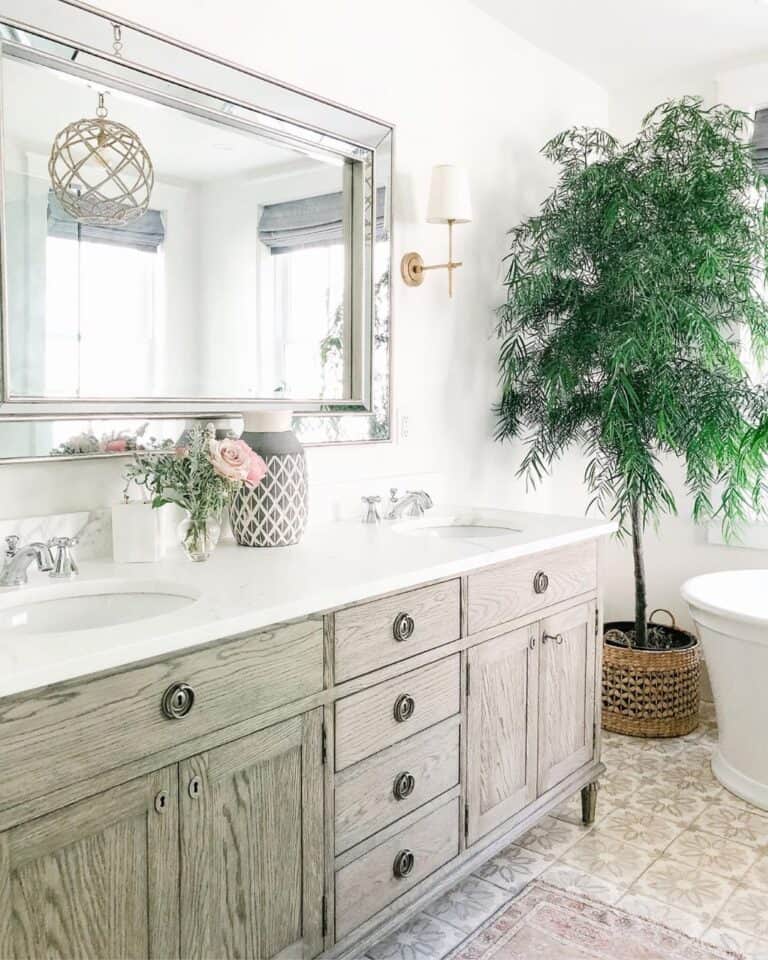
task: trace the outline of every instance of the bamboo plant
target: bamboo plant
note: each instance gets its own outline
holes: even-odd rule
[[[751,160],[748,115],[720,104],[707,109],[697,97],[663,102],[646,117],[637,136],[624,145],[603,130],[573,127],[546,143],[542,153],[559,167],[559,181],[538,212],[510,231],[511,248],[506,260],[506,301],[499,310],[501,396],[497,408],[497,439],[524,437],[526,450],[519,471],[535,484],[569,446],[579,445],[586,455],[585,480],[595,507],[619,523],[621,536],[632,536],[635,584],[634,647],[647,648],[656,642],[648,629],[643,534],[648,524],[677,509],[664,469],[669,457],[680,459],[695,520],[719,517],[729,537],[746,520],[761,511],[768,440],[768,390],[749,376],[742,360],[742,344],[749,342],[752,356],[761,361],[768,346],[768,311],[765,294],[768,213],[765,184]]]

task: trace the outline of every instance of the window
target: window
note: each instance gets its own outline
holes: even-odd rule
[[[161,274],[162,252],[112,244],[48,235],[46,242],[46,333],[45,382],[48,393],[75,397],[148,396],[154,393],[157,330],[162,328],[158,316],[161,300],[158,289]]]

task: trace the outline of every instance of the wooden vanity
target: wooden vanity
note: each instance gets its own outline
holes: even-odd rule
[[[567,797],[583,787],[586,816],[592,815],[599,764],[599,601],[597,540],[588,539],[548,552],[538,553],[165,657],[0,699],[0,956],[5,960],[51,957],[93,958],[360,957],[366,948],[514,839]]]

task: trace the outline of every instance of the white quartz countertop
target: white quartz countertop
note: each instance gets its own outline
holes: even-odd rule
[[[610,534],[616,524],[576,518],[504,511],[483,511],[483,518],[517,528],[506,535],[486,538],[444,539],[403,529],[409,525],[390,521],[374,526],[350,521],[310,527],[301,543],[291,547],[249,550],[224,541],[206,563],[190,563],[177,547],[159,563],[117,564],[106,561],[84,562],[75,582],[58,583],[30,568],[29,586],[0,590],[1,602],[52,597],[59,591],[110,592],[110,583],[131,581],[138,593],[162,585],[197,598],[174,612],[115,626],[64,632],[17,633],[13,628],[0,628],[0,696],[13,695],[61,681],[116,668],[285,621],[295,619],[530,554]],[[422,523],[438,521],[450,513],[430,510]]]

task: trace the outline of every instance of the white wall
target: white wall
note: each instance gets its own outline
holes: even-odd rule
[[[380,489],[384,477],[402,474],[442,475],[441,493],[482,502],[507,502],[523,507],[565,510],[573,505],[550,485],[529,499],[514,476],[520,449],[493,445],[491,405],[496,395],[494,310],[504,295],[500,282],[506,230],[536,207],[553,181],[553,172],[537,153],[544,140],[571,123],[607,123],[608,96],[596,85],[525,42],[464,0],[393,0],[385,7],[355,0],[289,0],[281,4],[172,0],[109,0],[107,8],[203,48],[396,124],[394,203],[394,394],[397,413],[410,417],[409,437],[390,444],[311,450],[310,468],[315,484],[328,488],[342,480]],[[86,462],[71,464],[0,466],[0,516],[11,517],[105,505],[119,498],[120,463]],[[423,222],[430,166],[443,161],[466,165],[473,190],[474,222],[456,229],[457,256],[466,264],[456,276],[456,296],[448,300],[445,275],[431,275],[421,288],[407,289],[399,282],[398,263],[403,251],[419,249],[428,261],[445,258],[446,230]]]

